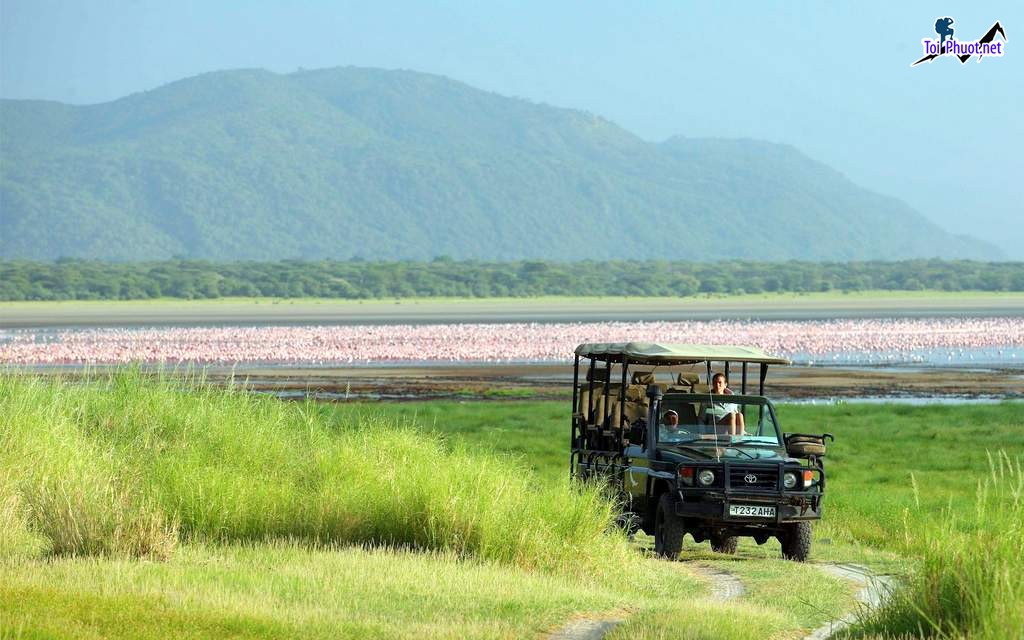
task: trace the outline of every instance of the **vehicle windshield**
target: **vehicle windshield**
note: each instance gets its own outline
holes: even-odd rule
[[[658,442],[664,444],[720,444],[724,442],[754,445],[759,444],[781,446],[782,442],[774,413],[766,399],[754,396],[697,394],[665,395],[659,410]]]

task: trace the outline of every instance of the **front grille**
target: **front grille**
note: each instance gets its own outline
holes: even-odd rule
[[[766,467],[745,467],[731,466],[730,471],[730,485],[733,490],[747,490],[776,491],[778,484],[778,468]]]

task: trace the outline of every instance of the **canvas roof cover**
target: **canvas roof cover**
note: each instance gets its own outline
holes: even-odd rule
[[[605,361],[621,362],[626,357],[631,363],[648,364],[689,364],[710,361],[724,361],[790,365],[789,359],[772,356],[755,347],[727,345],[699,345],[665,344],[641,342],[627,343],[585,343],[578,346],[574,352],[579,356]]]

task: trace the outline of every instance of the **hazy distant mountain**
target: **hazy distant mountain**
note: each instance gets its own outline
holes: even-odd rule
[[[835,171],[787,146],[755,141],[675,138],[660,144],[648,143],[596,115],[497,96],[439,76],[403,71],[341,68],[280,75],[255,69],[209,73],[108,103],[81,107],[41,101],[3,100],[0,116],[0,257],[50,259],[62,256],[132,260],[181,256],[219,260],[302,258],[428,259],[442,254],[457,258],[508,259],[722,258],[839,260],[917,257],[998,257],[998,251],[985,243],[948,234],[899,201],[860,188]]]

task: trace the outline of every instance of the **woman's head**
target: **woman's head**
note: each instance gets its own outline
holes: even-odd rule
[[[719,372],[713,375],[711,383],[711,389],[713,393],[719,394],[724,393],[727,387],[727,381],[725,375]]]

